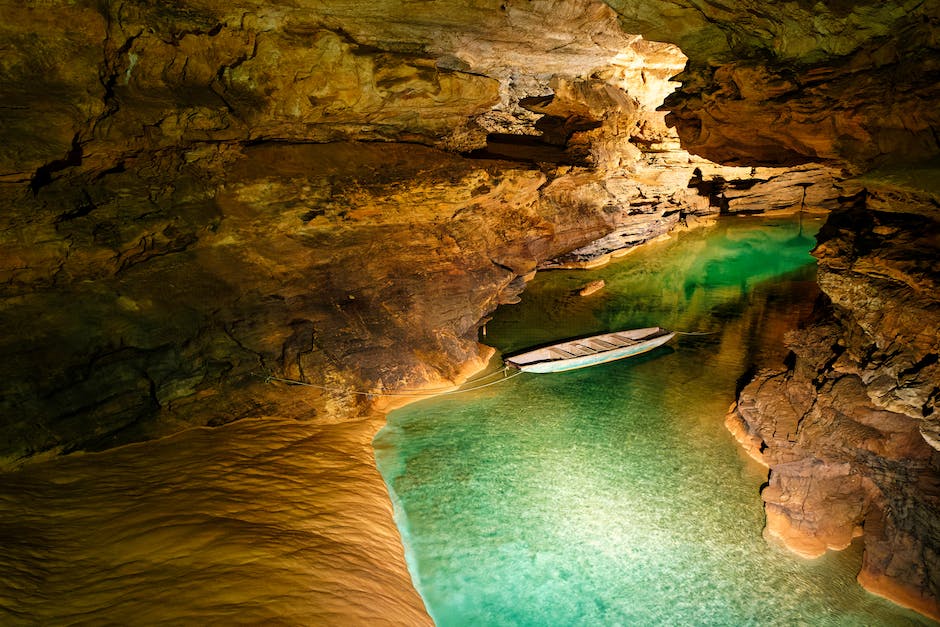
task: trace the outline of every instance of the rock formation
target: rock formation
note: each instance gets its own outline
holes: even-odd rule
[[[936,134],[940,113],[924,103],[935,101],[940,89],[936,22],[940,7],[936,0],[833,2],[764,3],[752,1],[682,0],[666,3],[637,0],[610,0],[625,26],[652,40],[676,43],[690,59],[681,76],[682,88],[667,98],[670,123],[675,124],[686,149],[717,162],[776,165],[825,160],[839,162],[856,171],[884,162],[912,161],[937,155],[940,149]]]
[[[454,380],[486,353],[476,341],[477,326],[496,305],[516,299],[535,267],[598,263],[610,255],[718,213],[837,208],[867,189],[869,208],[896,208],[903,199],[864,182],[845,182],[846,174],[938,155],[938,95],[937,0],[847,3],[596,0],[486,0],[474,3],[328,0],[274,6],[254,0],[230,2],[17,2],[3,0],[0,135],[0,326],[15,330],[0,337],[0,460],[11,465],[37,455],[107,447],[199,426],[267,416],[341,422],[370,411],[370,400],[360,392],[404,389]],[[851,372],[862,385],[839,393],[855,398],[862,388],[879,411],[912,420],[934,406],[937,394],[919,381],[937,373],[929,332],[914,333],[916,316],[847,314],[861,296],[873,311],[890,312],[912,292],[881,289],[882,271],[926,300],[916,306],[930,313],[934,285],[896,259],[894,247],[912,228],[879,223],[870,236],[844,245],[865,248],[876,235],[884,254],[871,269],[852,261],[854,293],[835,289],[842,252],[820,253],[835,270],[820,277],[838,312],[829,327],[848,347],[826,370]],[[935,586],[936,575],[895,576],[901,567],[867,567],[865,571],[910,588]],[[867,495],[852,520],[882,501],[853,473],[849,492]],[[286,389],[266,382],[268,375],[308,381],[321,388]],[[824,524],[840,530],[828,546],[856,533],[841,523]],[[931,452],[902,448],[891,451],[925,461]],[[929,255],[937,242],[911,239]],[[927,528],[903,527],[914,540]]]
[[[583,262],[646,241],[703,215],[777,207],[831,208],[849,193],[832,168],[724,168],[682,152],[655,107],[672,87],[668,79],[686,59],[677,48],[624,33],[608,6],[587,2],[508,5],[498,11],[433,5],[421,23],[388,21],[389,6],[370,14],[338,2],[327,12],[303,6],[274,10],[252,3],[165,8],[136,3],[12,7],[4,36],[14,45],[2,77],[9,99],[0,166],[4,202],[0,276],[3,325],[26,333],[4,337],[1,457],[9,462],[39,453],[103,447],[165,434],[189,425],[218,425],[244,416],[314,414],[336,420],[359,414],[367,402],[335,390],[410,388],[449,377],[478,353],[476,326],[499,303],[513,300],[536,265],[571,251]],[[309,391],[300,407],[262,382],[268,374],[304,379],[333,390]],[[558,30],[527,34],[555,11],[567,17]]]
[[[815,557],[830,548],[843,549],[855,536],[864,535],[865,553],[859,580],[869,589],[937,618],[940,614],[940,448],[936,441],[940,369],[936,360],[940,346],[940,294],[936,264],[940,227],[934,216],[877,210],[885,191],[872,189],[869,207],[834,213],[818,236],[819,282],[824,297],[811,324],[787,336],[791,354],[784,369],[762,371],[742,392],[735,412],[729,416],[729,426],[755,458],[770,466],[770,482],[763,492],[767,515],[766,533],[802,554]]]

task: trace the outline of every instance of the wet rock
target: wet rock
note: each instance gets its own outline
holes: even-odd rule
[[[0,337],[0,455],[8,462],[43,453],[103,448],[196,426],[267,416],[338,423],[360,416],[373,405],[365,394],[453,380],[485,353],[476,342],[477,326],[497,304],[514,301],[538,265],[593,264],[722,213],[830,209],[860,201],[859,189],[842,181],[845,169],[855,171],[939,154],[937,96],[936,2],[786,3],[594,0],[424,2],[420,9],[397,0],[266,3],[255,1],[77,3],[54,1],[3,6],[0,125],[0,325],[16,331]],[[936,442],[936,370],[934,277],[936,200],[867,181],[867,206],[884,214],[838,218],[820,249],[821,280],[836,307],[822,363],[794,336],[794,365],[772,396],[742,396],[738,411],[776,474],[766,495],[778,535],[813,539],[808,552],[841,545],[865,522],[867,578],[899,598],[934,586],[930,518],[929,442]],[[784,496],[805,492],[812,503],[816,484],[839,497],[833,522],[796,513]],[[805,454],[830,436],[815,423],[847,427],[860,440],[828,459]],[[904,205],[930,219],[917,222],[885,215]],[[780,425],[768,435],[754,425],[768,411]],[[301,388],[269,383],[270,375],[321,385]],[[773,444],[776,432],[793,434],[801,448]],[[680,71],[681,90],[657,111]],[[915,495],[901,476],[927,487]]]
[[[786,370],[764,370],[743,390],[729,426],[739,440],[770,469],[769,484],[762,494],[767,514],[766,534],[807,557],[846,546],[856,535],[864,535],[865,554],[859,580],[872,591],[934,617],[940,616],[940,481],[940,453],[923,434],[936,428],[937,383],[940,379],[935,358],[940,325],[936,265],[939,224],[929,217],[897,212],[891,212],[860,208],[834,213],[818,235],[819,284],[827,298],[811,324],[787,337],[791,352]]]
[[[606,284],[604,280],[596,280],[598,281],[593,281],[587,284],[578,291],[579,296],[588,296],[597,292],[604,288]]]

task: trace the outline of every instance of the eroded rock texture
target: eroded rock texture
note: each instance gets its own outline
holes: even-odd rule
[[[845,172],[937,154],[937,0],[851,3],[588,0],[484,0],[472,3],[335,0],[284,3],[199,1],[0,2],[0,91],[0,326],[0,460],[7,465],[41,454],[100,448],[250,416],[344,422],[369,410],[370,398],[347,391],[403,389],[456,381],[487,354],[476,341],[477,326],[496,305],[516,299],[528,274],[541,264],[589,264],[717,213],[836,208],[867,187],[872,208],[878,197],[871,185],[845,182]],[[843,353],[878,411],[906,417],[935,403],[936,394],[911,381],[934,372],[927,352],[884,352],[895,318],[859,317],[849,338],[870,337],[876,352]],[[910,294],[861,281],[846,299],[881,297],[886,311]],[[264,382],[269,375],[306,380],[323,388],[288,388]],[[880,233],[885,251],[906,230]],[[681,70],[681,89],[657,110]],[[883,263],[890,277],[921,275]],[[834,296],[837,312],[852,310]]]
[[[936,261],[940,250],[940,226],[934,217],[868,209],[834,213],[818,236],[819,284],[827,299],[818,308],[816,321],[787,337],[791,352],[786,369],[762,372],[743,391],[728,424],[755,457],[770,467],[770,481],[763,493],[767,515],[766,535],[778,538],[798,552],[811,556],[847,546],[854,536],[864,535],[865,557],[859,580],[868,588],[935,617],[940,617],[940,455],[936,438],[940,369],[937,358],[940,345],[940,294]]]
[[[22,331],[4,336],[1,456],[10,462],[39,453],[104,447],[159,435],[190,425],[217,425],[245,416],[283,415],[338,420],[360,414],[369,399],[340,391],[414,388],[451,377],[479,356],[476,327],[497,304],[513,300],[536,265],[573,250],[573,262],[593,261],[719,212],[834,207],[854,192],[834,169],[812,166],[788,170],[721,167],[683,152],[656,109],[686,59],[676,47],[622,32],[616,14],[606,5],[585,0],[476,6],[427,5],[418,21],[403,7],[340,2],[275,8],[259,3],[166,5],[136,2],[11,6],[2,29],[11,50],[0,73],[7,99],[0,160],[3,212],[0,251],[0,312],[4,327]],[[331,389],[284,392],[262,383],[266,374],[305,380]]]
[[[635,0],[609,0],[624,22],[651,39],[676,43],[689,57],[689,65],[678,78],[684,86],[667,100],[671,123],[676,123],[684,148],[715,161],[776,165],[818,160],[836,161],[862,170],[876,162],[912,161],[937,155],[940,149],[934,130],[940,125],[940,111],[926,104],[940,96],[940,52],[937,39],[940,4],[935,0],[903,0],[895,2],[785,2],[686,0],[664,3]]]

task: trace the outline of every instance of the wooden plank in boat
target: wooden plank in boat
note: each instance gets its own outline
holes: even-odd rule
[[[586,351],[585,355],[591,355],[595,354],[600,351],[604,350],[606,349],[601,349],[581,343],[576,343],[575,346]]]
[[[624,337],[620,335],[616,334],[612,334],[611,338],[612,337],[620,341],[624,342],[625,345],[630,345],[638,343],[639,340],[635,340],[631,338]]]

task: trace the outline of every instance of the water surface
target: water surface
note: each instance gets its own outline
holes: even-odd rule
[[[487,342],[508,353],[555,339],[619,329],[658,325],[686,331],[717,331],[709,336],[684,336],[643,357],[560,374],[525,374],[484,390],[425,401],[394,412],[374,442],[379,467],[396,500],[397,517],[414,579],[438,625],[916,625],[930,621],[861,590],[854,578],[860,563],[860,545],[810,561],[795,556],[762,540],[763,514],[759,493],[767,471],[744,456],[722,425],[739,380],[751,367],[784,359],[783,333],[808,313],[817,293],[810,250],[818,223],[736,218],[710,229],[689,232],[636,252],[620,262],[597,271],[541,273],[525,292],[522,304],[501,308],[487,327]],[[577,288],[602,277],[608,287],[589,297],[577,296]]]

